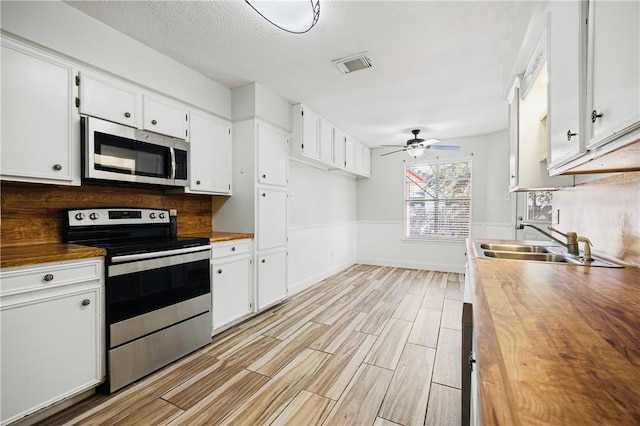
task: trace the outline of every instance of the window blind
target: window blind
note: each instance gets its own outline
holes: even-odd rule
[[[407,165],[405,169],[405,237],[415,238],[458,240],[468,238],[470,230],[471,208],[471,159],[462,161],[436,161],[414,165]]]

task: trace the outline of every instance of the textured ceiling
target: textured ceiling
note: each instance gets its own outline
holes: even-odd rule
[[[507,108],[502,95],[502,64],[508,45],[507,39],[515,12],[514,1],[321,1],[320,22],[310,31],[301,35],[287,33],[269,24],[243,1],[231,1],[72,1],[68,4],[164,54],[230,88],[257,81],[294,103],[301,102],[369,146],[405,142],[413,128],[423,128],[422,136],[444,139],[488,133],[507,128]],[[343,76],[331,61],[367,50],[374,67]]]

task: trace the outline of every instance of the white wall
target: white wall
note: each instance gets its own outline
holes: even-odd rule
[[[465,260],[465,242],[439,242],[407,240],[403,239],[404,189],[404,164],[422,161],[413,159],[404,153],[380,156],[391,148],[377,148],[372,151],[372,173],[369,179],[359,180],[357,186],[357,262],[361,263],[456,272],[463,272]],[[427,158],[455,158],[472,156],[472,237],[499,238],[512,238],[514,226],[512,197],[508,191],[509,177],[508,151],[509,147],[507,130],[492,134],[444,141],[445,144],[460,145],[462,150],[456,152],[444,151],[429,151]]]
[[[229,89],[144,45],[106,25],[59,1],[4,1],[0,2],[1,12],[1,26],[3,31],[16,35],[99,70],[104,71],[185,102],[226,118],[231,116],[231,95]]]
[[[289,209],[288,276],[290,294],[298,292],[314,284],[355,263],[356,251],[356,179],[313,167],[290,159],[289,181],[290,191]]]

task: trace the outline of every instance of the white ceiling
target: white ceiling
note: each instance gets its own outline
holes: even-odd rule
[[[423,128],[422,137],[446,139],[489,133],[507,128],[507,107],[503,97],[502,64],[507,53],[508,39],[515,12],[514,1],[321,1],[320,19],[316,26],[304,34],[290,34],[272,26],[243,1],[72,1],[68,4],[164,54],[230,88],[257,81],[294,103],[301,102],[369,146],[403,142],[411,137],[410,129]],[[368,50],[374,67],[345,75],[332,64],[333,60]]]

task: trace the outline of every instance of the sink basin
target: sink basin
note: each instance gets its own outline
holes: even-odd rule
[[[509,244],[480,244],[480,248],[486,250],[498,251],[511,252],[519,252],[542,253],[549,253],[549,250],[545,246],[531,245]]]
[[[594,257],[592,261],[586,262],[579,256],[568,254],[563,246],[529,244],[507,243],[487,243],[475,242],[474,247],[477,257],[484,259],[503,259],[521,261],[531,261],[555,263],[569,265],[576,265],[598,267],[621,267],[623,266]]]
[[[493,258],[497,258],[519,260],[526,260],[548,262],[553,262],[568,263],[567,259],[564,255],[558,254],[553,254],[542,252],[527,252],[505,251],[484,250],[484,255]]]

